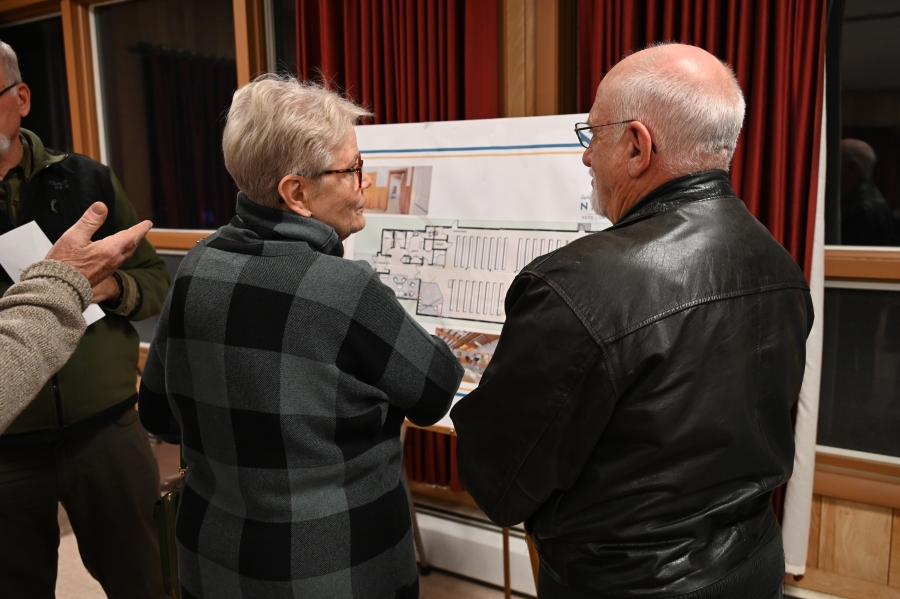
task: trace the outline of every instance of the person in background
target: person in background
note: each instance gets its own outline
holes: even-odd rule
[[[464,371],[444,341],[429,334],[410,316],[368,263],[343,259],[343,241],[364,227],[365,190],[373,181],[364,171],[353,124],[368,112],[329,90],[291,78],[269,75],[241,87],[234,95],[223,137],[225,165],[239,187],[235,220],[192,248],[180,266],[149,351],[140,390],[140,416],[146,428],[167,442],[180,442],[188,468],[175,522],[181,597],[214,599],[295,597],[401,599],[419,597],[408,493],[402,481],[400,429],[405,416],[418,425],[431,425],[446,414]]]
[[[508,526],[524,521],[540,556],[538,598],[763,599],[780,597],[785,568],[781,534],[770,500],[775,489],[790,477],[795,452],[790,411],[799,394],[805,366],[805,342],[814,318],[809,290],[799,266],[736,196],[727,176],[746,107],[732,70],[704,50],[679,43],[649,47],[622,60],[602,79],[587,123],[575,125],[592,178],[594,209],[614,225],[532,261],[515,279],[505,299],[507,316],[497,348],[478,388],[460,401],[450,413],[458,435],[458,466],[461,482],[493,522]]]
[[[843,139],[841,143],[841,244],[846,245],[873,246],[885,246],[900,245],[900,232],[898,222],[883,196],[872,180],[872,176],[877,159],[874,149],[864,141],[855,139]]]
[[[11,286],[0,300],[0,434],[4,431],[11,421],[22,411],[54,373],[59,370],[75,349],[86,328],[82,313],[92,301],[91,287],[106,278],[131,256],[152,225],[146,221],[95,243],[89,240],[107,218],[107,207],[99,201],[89,208],[77,223],[54,244],[44,260],[31,265],[22,272],[20,283]]]
[[[73,355],[0,436],[0,590],[9,597],[52,597],[55,591],[58,543],[58,503],[63,503],[76,537],[83,562],[111,599],[163,598],[157,530],[151,511],[159,495],[159,470],[135,409],[139,338],[130,322],[159,314],[170,282],[165,263],[144,239],[120,268],[92,286],[93,299],[105,310],[106,316],[88,327]],[[53,243],[96,201],[104,203],[109,215],[95,236],[101,239],[132,227],[140,221],[111,169],[82,155],[50,151],[35,134],[21,127],[21,120],[30,112],[31,90],[22,82],[15,51],[0,41],[0,234],[34,220]],[[0,292],[5,292],[12,281],[3,277]]]

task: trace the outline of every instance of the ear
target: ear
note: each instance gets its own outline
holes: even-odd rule
[[[30,98],[30,89],[27,84],[23,83],[17,84],[16,93],[16,97],[19,108],[19,113],[22,118],[26,117],[30,112],[31,105]]]
[[[306,217],[311,217],[313,214],[310,209],[308,192],[310,183],[306,178],[299,175],[290,174],[283,177],[277,187],[279,195],[283,202],[282,209],[287,210]]]
[[[627,125],[626,136],[629,143],[628,152],[626,159],[626,163],[629,174],[632,178],[639,178],[650,166],[652,150],[652,140],[649,131],[644,124],[638,121],[633,121]]]

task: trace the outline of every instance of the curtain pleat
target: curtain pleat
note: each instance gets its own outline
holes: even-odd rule
[[[374,123],[399,123],[498,117],[499,113],[499,93],[498,0],[319,0],[297,0],[298,75],[305,79],[324,79],[327,85],[340,90],[375,113]]]
[[[158,227],[179,228],[216,228],[225,224],[234,216],[237,188],[224,166],[221,144],[225,121],[222,116],[229,106],[236,84],[236,69],[234,61],[224,60],[149,47],[142,47],[147,113],[151,152],[154,222]]]
[[[656,41],[681,41],[701,46],[733,66],[748,102],[748,113],[735,155],[731,175],[734,186],[753,214],[763,222],[809,274],[816,176],[824,73],[824,20],[826,0],[799,0],[792,2],[769,0],[580,0],[578,29],[579,43],[578,101],[580,111],[588,112],[603,74],[625,55]]]
[[[368,108],[375,114],[374,123],[402,123],[499,117],[499,48],[498,44],[499,0],[297,0],[298,76],[303,79],[322,80]],[[407,433],[404,450],[405,469],[410,480],[448,487],[457,492],[462,491],[456,468],[455,438],[411,428]]]
[[[676,41],[698,45],[732,65],[747,100],[747,114],[732,164],[731,179],[738,196],[803,268],[808,280],[811,272],[824,88],[825,22],[827,0],[608,0],[579,0],[578,45],[578,110],[588,113],[603,74],[626,54],[658,41]],[[785,487],[778,488],[773,499],[780,518]]]

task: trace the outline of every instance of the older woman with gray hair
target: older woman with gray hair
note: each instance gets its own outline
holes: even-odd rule
[[[432,424],[447,412],[463,370],[444,342],[426,333],[406,312],[368,264],[342,259],[342,240],[364,227],[364,191],[373,181],[364,173],[353,124],[368,112],[330,91],[295,79],[269,75],[241,87],[233,98],[223,139],[226,166],[239,187],[236,218],[187,253],[167,299],[146,364],[140,395],[140,415],[145,428],[169,442],[181,442],[188,468],[176,524],[179,573],[182,597],[233,598],[327,597],[366,598],[419,597],[407,492],[400,477],[401,449],[399,434],[404,417],[420,425]]]

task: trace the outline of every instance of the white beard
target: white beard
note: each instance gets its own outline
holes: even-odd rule
[[[605,207],[601,199],[596,183],[592,169],[588,168],[591,175],[592,181],[591,206],[594,212],[599,216],[603,218],[607,218],[607,215]]]
[[[0,155],[6,154],[9,150],[11,146],[11,139],[3,134],[0,134]]]

